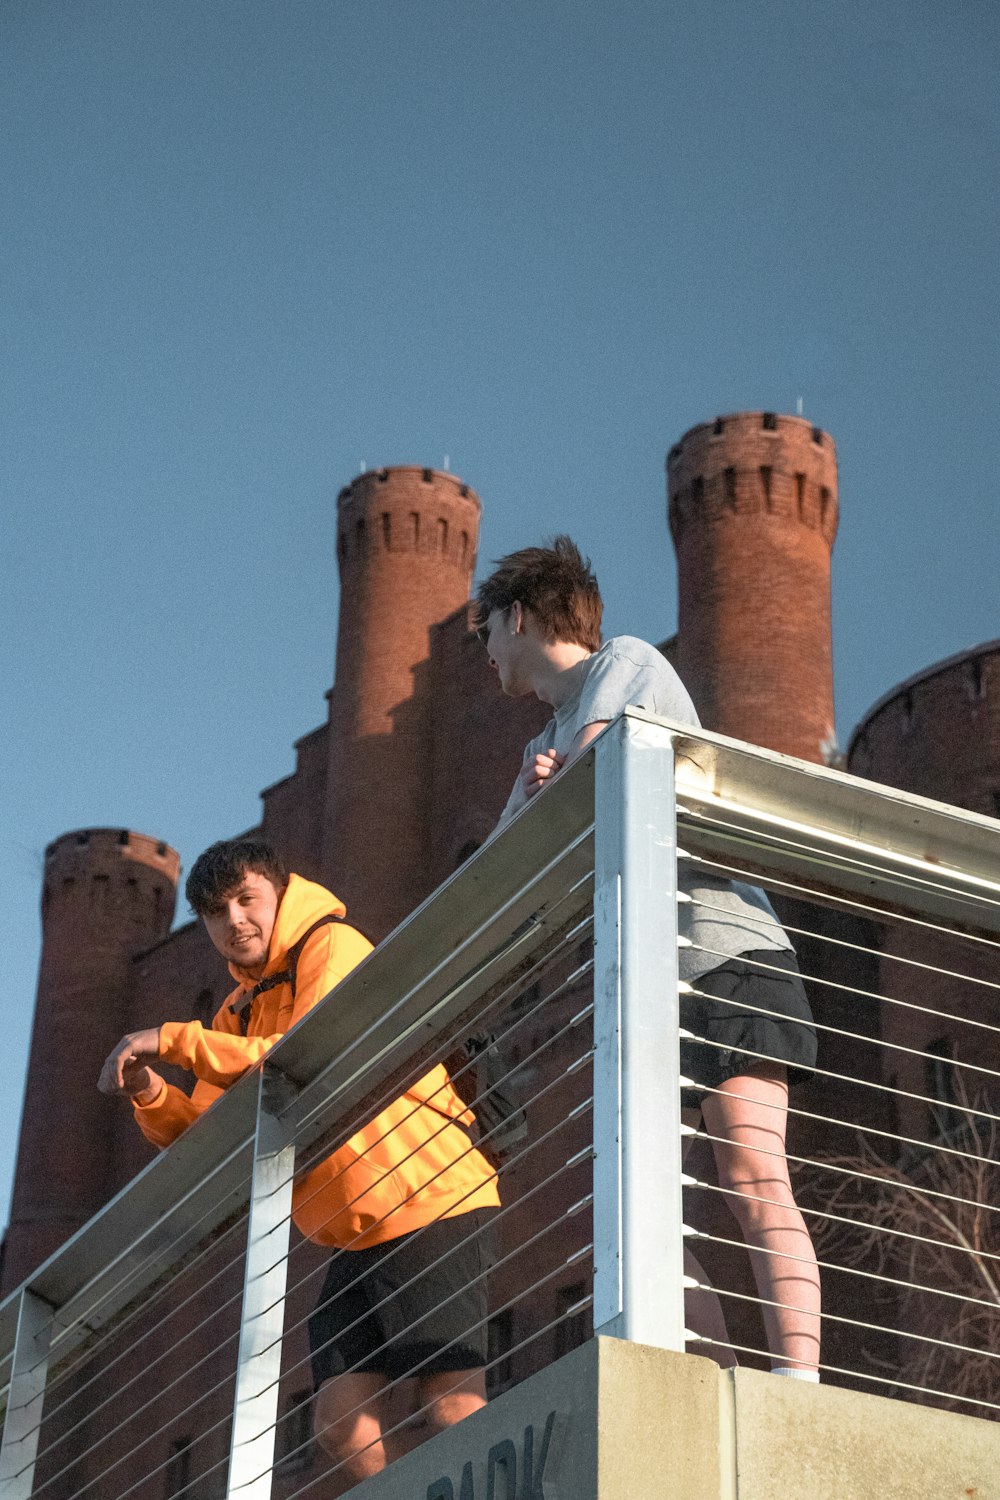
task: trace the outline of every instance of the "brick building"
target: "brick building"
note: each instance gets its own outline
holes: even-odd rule
[[[263,791],[260,832],[279,846],[294,869],[336,888],[357,924],[377,941],[422,900],[491,829],[509,789],[523,744],[545,722],[549,711],[533,699],[501,701],[494,676],[469,627],[469,599],[477,549],[481,501],[457,476],[430,469],[399,467],[361,474],[338,494],[337,555],[341,583],[335,678],[326,722],[297,740],[294,773]],[[838,522],[836,451],[831,436],[800,417],[747,411],[697,425],[671,447],[667,461],[668,518],[679,562],[679,629],[669,651],[708,728],[821,763],[834,753],[829,561]],[[14,1286],[149,1158],[138,1135],[124,1148],[116,1120],[88,1083],[121,1032],[183,1013],[210,1019],[228,981],[197,923],[170,931],[180,862],[166,844],[134,832],[97,829],[63,834],[48,847],[43,891],[43,947],[29,1075],[36,1081],[61,1066],[39,1036],[58,1035],[75,1057],[56,1095],[66,1101],[61,1128],[74,1138],[84,1129],[96,1171],[66,1173],[73,1160],[43,1103],[51,1089],[33,1089],[24,1115],[4,1265],[4,1288]],[[852,735],[846,764],[856,774],[997,816],[1000,796],[1000,642],[991,642],[929,668],[881,698]],[[206,843],[225,831],[205,829]]]
[[[259,832],[279,846],[293,870],[330,886],[346,901],[351,920],[375,940],[382,938],[488,835],[508,794],[524,744],[550,715],[535,699],[504,700],[470,625],[469,601],[477,548],[481,501],[457,476],[416,466],[363,473],[338,495],[337,558],[341,583],[335,678],[326,721],[297,741],[294,773],[263,791]],[[96,829],[64,834],[47,848],[43,896],[43,945],[27,1096],[3,1267],[3,1292],[14,1287],[149,1160],[153,1150],[92,1087],[102,1060],[122,1032],[189,1015],[208,1022],[231,983],[197,922],[170,931],[180,861],[167,844],[129,830]],[[746,411],[694,427],[670,450],[667,461],[668,516],[680,572],[678,634],[668,648],[708,728],[820,763],[835,757],[829,564],[838,521],[836,452],[831,436],[799,417]],[[993,642],[926,670],[881,699],[852,736],[847,764],[857,774],[996,816],[1000,813],[1000,642]],[[880,961],[844,960],[851,984],[888,982],[892,951]],[[47,1100],[61,1098],[60,1118],[52,1119]],[[919,1038],[947,1049],[950,1040],[936,1035]],[[205,844],[227,831],[206,827]],[[87,1141],[85,1171],[76,1143]]]

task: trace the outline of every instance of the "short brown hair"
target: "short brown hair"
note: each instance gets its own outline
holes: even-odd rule
[[[187,878],[185,892],[189,905],[198,917],[206,915],[241,884],[246,875],[252,871],[267,878],[279,893],[283,892],[288,882],[288,872],[283,860],[271,844],[263,840],[248,837],[216,842],[198,856]]]
[[[481,584],[477,592],[477,628],[483,628],[493,610],[508,611],[516,600],[531,610],[548,639],[577,644],[595,652],[600,646],[603,605],[597,581],[590,564],[567,535],[559,535],[552,540],[551,546],[525,548],[499,559],[492,575]]]

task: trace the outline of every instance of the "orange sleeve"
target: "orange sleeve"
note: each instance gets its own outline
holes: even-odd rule
[[[198,1080],[190,1097],[172,1085],[164,1083],[160,1092],[149,1104],[141,1105],[133,1102],[135,1119],[144,1136],[153,1144],[162,1149],[168,1146],[220,1097],[224,1090]]]
[[[268,1035],[244,1037],[238,1033],[238,1021],[225,1003],[209,1030],[197,1021],[163,1024],[160,1029],[160,1056],[165,1060],[193,1071],[200,1080],[221,1089],[231,1085],[266,1054],[315,1004],[326,996],[373,949],[368,940],[350,926],[334,923],[319,929],[307,943],[298,962],[295,1002],[279,1014],[281,1028]]]

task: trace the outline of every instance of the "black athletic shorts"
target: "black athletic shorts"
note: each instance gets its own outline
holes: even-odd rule
[[[318,1303],[309,1321],[314,1386],[345,1373],[369,1372],[387,1375],[390,1379],[484,1366],[487,1360],[487,1273],[494,1260],[492,1220],[497,1210],[488,1207],[438,1221],[369,1249],[334,1251]]]
[[[680,996],[680,1025],[706,1041],[680,1041],[681,1074],[708,1088],[716,1088],[725,1080],[743,1075],[771,1059],[787,1065],[789,1083],[801,1082],[810,1076],[816,1060],[817,1041],[811,1011],[794,954],[788,950],[760,950],[741,955],[690,982],[699,994]],[[700,1090],[682,1089],[682,1105],[699,1109],[703,1095]]]

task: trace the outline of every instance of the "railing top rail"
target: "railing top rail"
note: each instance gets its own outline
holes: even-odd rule
[[[676,788],[684,822],[681,844],[697,853],[753,847],[751,864],[760,870],[809,870],[811,880],[832,892],[864,891],[890,912],[899,906],[981,931],[1000,933],[1000,825],[997,820],[722,736],[630,709],[631,732],[672,744],[677,757]]]

